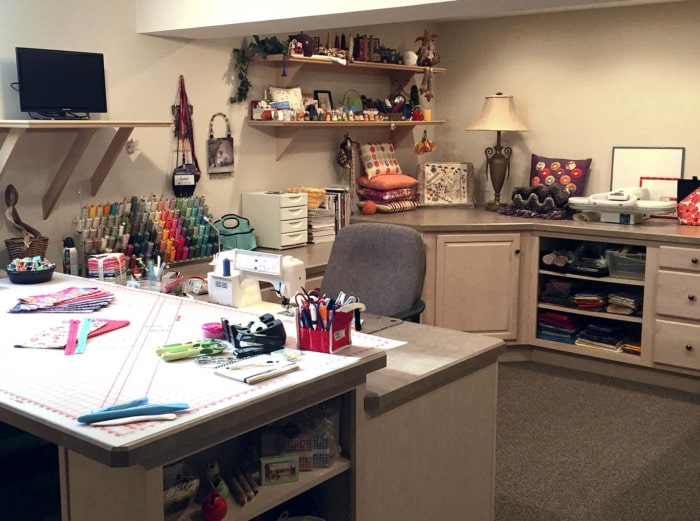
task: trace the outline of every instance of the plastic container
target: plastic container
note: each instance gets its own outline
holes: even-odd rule
[[[646,259],[646,253],[627,253],[614,250],[606,250],[606,258],[608,265],[609,273],[611,277],[628,278],[628,279],[643,280],[644,276]]]

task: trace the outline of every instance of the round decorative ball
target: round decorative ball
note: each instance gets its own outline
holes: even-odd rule
[[[206,496],[202,504],[202,516],[205,521],[221,521],[226,516],[227,508],[226,500],[219,493],[215,488],[214,491]]]
[[[377,206],[375,202],[371,201],[365,201],[362,207],[362,213],[366,215],[370,215],[375,214],[377,210]]]

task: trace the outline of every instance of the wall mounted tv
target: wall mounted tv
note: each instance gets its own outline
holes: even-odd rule
[[[107,109],[103,55],[99,53],[82,52],[16,47],[16,59],[19,89],[20,110],[29,113],[30,117],[41,119],[89,119],[89,113],[106,113]]]

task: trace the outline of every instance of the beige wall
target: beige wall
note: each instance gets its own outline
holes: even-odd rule
[[[431,28],[440,34],[438,49],[449,72],[436,78],[434,117],[448,119],[447,125],[428,131],[438,142],[438,152],[418,158],[410,151],[421,130],[399,145],[399,158],[405,171],[413,171],[418,160],[472,160],[483,177],[483,148],[495,142],[493,133],[467,133],[462,128],[479,114],[484,96],[499,90],[515,96],[516,105],[530,132],[504,135],[504,141],[515,148],[511,184],[524,184],[530,153],[593,157],[593,173],[589,192],[608,189],[612,146],[686,146],[686,176],[698,172],[699,75],[696,49],[700,49],[700,2],[672,4],[440,24]],[[109,112],[107,119],[169,120],[179,74],[184,75],[192,104],[199,157],[203,161],[210,115],[222,111],[230,117],[235,143],[236,178],[210,180],[205,173],[196,192],[205,195],[214,216],[239,209],[241,192],[303,185],[321,186],[343,181],[334,156],[345,131],[305,130],[280,162],[275,160],[275,143],[270,133],[246,126],[247,107],[227,103],[235,88],[230,78],[229,56],[240,39],[186,40],[137,35],[132,2],[73,0],[3,1],[0,5],[0,119],[22,119],[17,94],[8,85],[16,79],[14,46],[23,46],[95,51],[105,53]],[[12,182],[20,192],[19,214],[53,240],[48,256],[57,259],[62,238],[72,233],[71,221],[83,204],[118,200],[132,195],[169,194],[170,172],[174,165],[171,134],[165,129],[137,129],[138,153],[130,157],[123,152],[96,198],[89,197],[89,178],[110,131],[99,132],[48,220],[42,220],[40,201],[50,181],[50,173],[60,164],[68,142],[66,134],[32,135],[19,144],[0,183],[0,190]],[[336,103],[351,86],[374,98],[389,94],[385,77],[344,77],[329,73],[299,78],[303,90],[330,89]],[[423,32],[423,23],[351,29],[381,37],[383,43],[403,50],[416,48],[415,37]],[[272,68],[251,67],[251,99],[260,98],[264,87],[275,82]],[[352,132],[356,140],[386,137],[385,131]],[[15,235],[3,218],[0,222],[1,239]],[[0,263],[6,263],[6,250],[0,249]]]

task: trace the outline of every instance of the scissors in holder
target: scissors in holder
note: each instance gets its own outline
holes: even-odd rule
[[[226,349],[231,347],[230,343],[217,339],[198,340],[197,341],[171,344],[161,346],[156,349],[156,354],[160,356],[166,362],[187,358],[205,355],[217,355]]]

